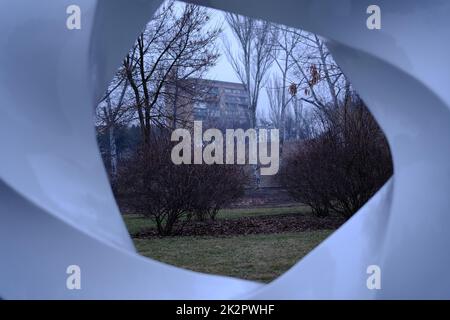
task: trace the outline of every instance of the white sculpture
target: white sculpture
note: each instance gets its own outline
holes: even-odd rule
[[[395,175],[354,217],[286,273],[268,285],[187,271],[142,257],[136,253],[113,198],[98,150],[92,119],[92,110],[124,55],[161,1],[157,0],[128,1],[124,0],[27,1],[8,0],[0,4],[0,297],[27,299],[50,298],[67,299],[86,298],[180,299],[255,298],[259,299],[424,298],[450,298],[449,252],[450,236],[447,229],[450,225],[450,68],[448,35],[450,30],[450,2],[441,0],[376,0],[382,12],[381,29],[367,29],[367,7],[374,3],[365,0],[287,0],[283,1],[199,0],[192,2],[269,20],[314,32],[326,38],[334,57],[368,105],[386,134],[392,149]],[[82,281],[80,291],[66,288],[66,268],[71,265],[80,266]],[[368,290],[366,269],[371,265],[378,265],[382,271],[381,290]],[[68,29],[66,9],[72,4],[81,8],[81,24]]]

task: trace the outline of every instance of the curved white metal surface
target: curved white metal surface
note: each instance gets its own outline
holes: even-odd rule
[[[199,0],[191,2],[282,23],[317,33],[326,38],[333,55],[368,105],[386,134],[393,153],[395,175],[354,217],[286,273],[268,285],[223,277],[196,273],[169,266],[137,255],[115,204],[98,150],[92,120],[92,110],[125,53],[160,2],[155,0],[76,0],[83,11],[83,28],[72,32],[65,28],[66,8],[74,1],[10,1],[0,2],[0,150],[0,296],[4,298],[131,298],[148,299],[187,298],[331,299],[352,298],[364,299],[385,298],[450,298],[449,254],[450,238],[445,229],[450,225],[450,153],[448,140],[450,136],[450,70],[448,34],[450,30],[450,2],[443,0],[422,1],[418,0],[376,1],[382,9],[382,30],[372,31],[365,27],[366,9],[372,2],[364,0],[329,0],[241,1]],[[81,290],[67,290],[65,269],[70,264],[79,264],[83,271],[83,286]],[[382,290],[368,290],[366,286],[366,267],[374,263],[382,268]]]

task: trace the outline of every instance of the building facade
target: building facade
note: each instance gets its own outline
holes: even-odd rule
[[[180,81],[177,88],[170,89],[176,93],[176,97],[169,102],[168,108],[178,123],[184,123],[188,124],[194,121],[203,121],[203,128],[234,129],[240,128],[247,129],[251,127],[249,104],[249,99],[243,84],[239,83],[228,82],[204,79],[189,79]]]

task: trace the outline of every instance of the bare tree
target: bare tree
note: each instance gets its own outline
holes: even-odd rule
[[[286,136],[286,118],[290,104],[295,96],[291,91],[293,81],[289,79],[293,67],[295,67],[295,62],[292,58],[294,52],[299,50],[299,46],[301,43],[301,34],[299,34],[293,29],[278,25],[276,27],[277,31],[276,44],[272,53],[274,61],[278,71],[279,77],[280,78],[278,82],[273,82],[272,89],[279,92],[280,114],[280,153],[282,154],[283,147]]]
[[[166,104],[169,96],[176,94],[172,88],[180,83],[179,79],[200,78],[208,68],[215,64],[219,55],[213,44],[221,30],[216,26],[210,27],[208,23],[209,19],[208,10],[199,6],[188,4],[184,5],[180,13],[175,6],[174,1],[169,1],[162,6],[153,19],[139,36],[135,44],[124,60],[123,65],[124,73],[129,83],[134,99],[133,103],[142,132],[142,140],[144,144],[148,144],[152,125],[165,126],[171,126],[173,119],[173,110],[167,111]]]
[[[96,108],[96,126],[101,133],[106,133],[108,136],[108,159],[110,167],[110,172],[113,178],[117,172],[117,164],[118,160],[115,129],[121,125],[126,125],[133,119],[132,108],[125,102],[125,98],[128,86],[128,80],[119,73],[112,81],[105,95]]]
[[[226,13],[225,18],[237,40],[239,47],[236,54],[231,45],[231,43],[224,38],[224,44],[226,55],[236,74],[244,86],[248,95],[251,123],[252,128],[256,126],[256,121],[257,107],[260,91],[263,86],[266,79],[266,75],[273,62],[273,52],[275,45],[276,34],[275,29],[271,23],[264,21],[260,21],[250,18],[230,13]]]
[[[340,99],[342,99],[344,92],[349,93],[348,88],[349,83],[339,67],[335,62],[324,43],[317,35],[301,31],[293,30],[292,32],[298,35],[301,43],[296,50],[291,53],[292,60],[295,65],[295,70],[297,90],[302,95],[299,99],[322,110],[329,107],[338,108]],[[329,101],[333,102],[330,105]]]
[[[282,90],[283,90],[278,77],[274,76],[271,80],[266,88],[266,91],[269,102],[268,119],[269,121],[274,127],[279,129],[282,125],[281,119],[282,107],[283,103],[282,102]]]

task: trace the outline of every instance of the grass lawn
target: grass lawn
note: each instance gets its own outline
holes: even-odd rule
[[[136,247],[140,254],[151,258],[187,269],[201,272],[231,276],[251,280],[269,282],[286,271],[334,231],[331,230],[322,230],[296,233],[285,233],[262,235],[250,235],[219,238],[211,237],[172,237],[157,239],[133,239]]]
[[[332,233],[334,230],[320,230],[295,233],[283,233],[248,235],[224,237],[175,237],[140,239],[134,238],[133,240],[139,253],[145,256],[170,264],[187,269],[207,273],[223,275],[264,282],[269,282],[286,271]],[[308,206],[297,206],[295,207],[257,208],[249,209],[224,209],[219,212],[217,219],[237,219],[243,217],[249,217],[292,213],[305,214],[311,214]],[[125,215],[124,219],[131,235],[148,228],[156,227],[154,222],[150,219],[137,215]]]
[[[123,218],[129,232],[131,236],[132,236],[138,232],[139,232],[146,229],[155,227],[156,225],[152,219],[148,218],[144,218],[143,216],[139,215],[123,215]]]
[[[240,209],[224,209],[220,210],[216,218],[219,219],[234,219],[244,217],[264,216],[268,215],[289,214],[293,213],[302,214],[307,214],[311,213],[311,207],[304,205],[298,205],[300,206],[284,207],[266,207],[262,208]]]

